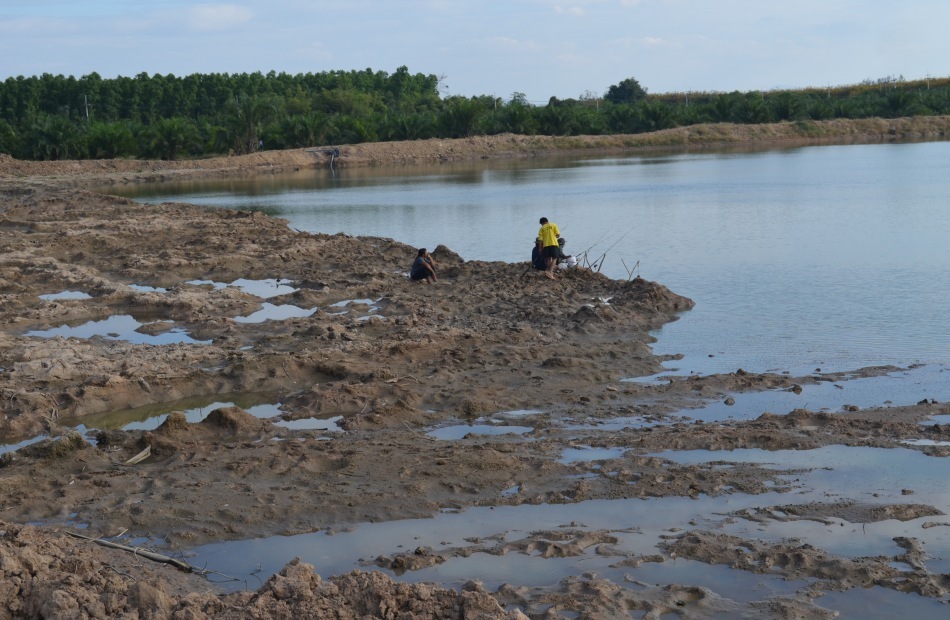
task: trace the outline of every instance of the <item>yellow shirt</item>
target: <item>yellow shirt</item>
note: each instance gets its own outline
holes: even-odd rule
[[[539,235],[538,235],[542,240],[542,247],[557,246],[558,244],[559,230],[556,224],[549,222],[540,228]]]

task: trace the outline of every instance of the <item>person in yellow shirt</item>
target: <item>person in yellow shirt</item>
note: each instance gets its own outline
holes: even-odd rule
[[[546,268],[545,272],[547,277],[551,279],[555,279],[554,272],[560,252],[558,241],[560,235],[559,230],[556,224],[547,220],[546,216],[539,219],[541,226],[538,236],[541,240],[542,250]]]

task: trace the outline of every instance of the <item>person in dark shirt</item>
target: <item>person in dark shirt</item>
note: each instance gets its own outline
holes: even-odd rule
[[[415,281],[425,280],[430,284],[437,281],[434,261],[425,248],[420,248],[414,261],[410,271],[410,278]]]

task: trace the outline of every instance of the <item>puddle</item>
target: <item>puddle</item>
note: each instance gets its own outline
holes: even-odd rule
[[[243,393],[190,398],[168,403],[159,403],[136,408],[105,413],[84,417],[83,422],[86,427],[104,430],[120,429],[125,430],[154,430],[166,419],[168,414],[174,411],[182,411],[189,423],[200,422],[212,411],[218,408],[236,406],[259,418],[268,419],[281,415],[280,404],[273,402],[274,394]]]
[[[565,464],[569,464],[577,462],[587,462],[611,460],[622,457],[627,448],[605,448],[583,447],[567,448],[562,452],[558,462]]]
[[[339,415],[327,419],[313,418],[307,418],[289,421],[281,420],[275,421],[273,425],[295,430],[320,430],[332,432],[343,432],[343,429],[337,424],[344,417]]]
[[[590,420],[586,423],[566,424],[562,427],[568,431],[606,431],[632,429],[670,425],[680,422],[680,420],[662,419],[656,419],[651,417],[637,416],[625,416],[623,417],[598,419],[594,420]]]
[[[261,323],[271,320],[282,320],[290,318],[302,318],[310,316],[316,312],[317,308],[307,309],[288,304],[282,305],[276,305],[264,302],[261,309],[247,316],[234,318],[235,322],[242,323]]]
[[[113,315],[107,319],[96,321],[91,321],[75,326],[66,325],[46,330],[35,330],[27,332],[25,336],[48,338],[57,337],[87,339],[95,337],[100,337],[111,340],[121,340],[136,344],[168,345],[173,344],[210,344],[211,340],[201,341],[192,338],[185,330],[178,328],[173,328],[162,333],[153,335],[136,331],[144,325],[148,325],[153,323],[142,323],[129,315]]]
[[[521,490],[521,485],[516,485],[504,490],[499,494],[504,497],[509,497],[517,495]]]
[[[461,439],[469,435],[491,435],[498,436],[508,434],[522,435],[534,431],[533,427],[507,425],[475,424],[470,425],[457,425],[436,429],[427,433],[428,436],[442,440],[456,440]]]
[[[129,287],[139,292],[147,292],[166,293],[167,289],[159,287],[154,287],[145,285],[131,284],[130,283]]]
[[[524,417],[533,415],[537,415],[545,413],[543,410],[526,409],[517,410],[505,411],[495,414],[500,417]]]
[[[247,279],[237,279],[230,284],[230,286],[238,287],[245,292],[266,299],[272,297],[293,293],[300,289],[290,285],[292,281],[280,279],[251,280]]]
[[[942,441],[923,439],[910,439],[900,442],[908,445],[923,446],[950,446],[950,441]]]
[[[343,315],[348,314],[351,306],[368,306],[368,314],[358,317],[358,321],[366,321],[372,318],[382,308],[378,304],[383,298],[376,299],[376,300],[365,298],[363,299],[353,299],[340,301],[327,306],[332,310],[328,312],[333,315]]]
[[[345,300],[334,303],[328,306],[334,308],[344,308],[350,305],[363,305],[373,307],[375,306],[377,300],[370,299],[359,299]]]
[[[10,452],[14,452],[22,448],[44,440],[49,437],[46,435],[41,435],[36,437],[25,440],[15,443],[0,443],[0,455]]]
[[[724,399],[708,403],[701,408],[682,410],[672,414],[706,422],[755,419],[765,412],[783,415],[800,408],[823,412],[843,412],[846,405],[853,405],[862,408],[914,405],[924,399],[946,402],[950,400],[950,368],[934,365],[899,371],[884,376],[831,382],[825,381],[815,385],[802,385],[802,392],[798,394],[785,390],[729,394],[735,401],[733,405],[726,405]]]
[[[64,291],[59,293],[39,295],[39,298],[47,301],[64,300],[81,300],[90,299],[93,297],[85,292],[77,291]]]
[[[942,415],[935,415],[926,420],[921,421],[921,424],[930,425],[937,424],[941,425],[950,424],[950,415]]]
[[[571,529],[591,530],[638,526],[666,527],[674,515],[693,512],[689,499],[671,498],[664,508],[652,501],[632,500],[608,501],[602,500],[566,505],[532,505],[470,508],[464,511],[443,511],[432,518],[357,524],[351,530],[330,535],[326,532],[211,544],[192,550],[188,562],[237,577],[257,571],[269,576],[295,556],[318,567],[322,575],[340,574],[361,567],[361,560],[369,560],[382,554],[409,553],[418,546],[429,546],[436,553],[451,548],[471,545],[467,540],[489,538],[503,533],[504,539],[511,541],[527,537],[532,531],[565,529],[565,523],[572,523]],[[490,563],[485,576],[474,573],[467,566],[463,573],[470,579],[486,577],[493,582],[521,583],[525,578],[537,585],[551,583],[574,572],[578,558],[573,558],[560,569],[540,557],[522,556],[534,561],[535,570],[525,571],[523,566],[513,564],[522,554],[512,553],[501,558],[513,560]],[[657,539],[626,532],[619,547],[646,553]],[[603,556],[604,562],[615,563],[619,558]]]
[[[209,285],[216,289],[220,289],[230,286],[241,289],[242,291],[252,295],[266,299],[272,297],[292,293],[298,290],[296,287],[291,286],[292,281],[288,280],[278,279],[250,280],[241,278],[234,281],[229,284],[218,282],[211,280],[195,280],[187,281],[186,284],[197,286],[204,286]]]
[[[823,501],[845,495],[865,501],[896,501],[901,504],[924,501],[950,514],[950,486],[946,482],[950,477],[950,458],[928,456],[917,450],[894,448],[847,447],[835,445],[809,450],[786,450],[768,451],[759,449],[668,451],[651,454],[677,463],[689,465],[722,461],[728,463],[751,463],[783,469],[808,469],[807,473],[793,475],[798,481],[796,485],[813,493],[818,493]],[[907,497],[901,493],[905,488],[920,495]],[[802,501],[799,497],[782,503]]]
[[[467,557],[451,557],[443,564],[405,573],[379,569],[401,582],[429,582],[457,589],[470,580],[480,580],[491,593],[506,583],[516,587],[549,587],[569,577],[590,573],[632,589],[676,583],[707,587],[719,596],[742,603],[805,593],[813,580],[789,580],[777,575],[758,574],[684,559],[661,558],[636,564],[624,563],[622,558],[661,555],[657,546],[666,536],[695,527],[714,529],[727,522],[743,537],[756,538],[761,525],[727,517],[727,513],[760,504],[776,504],[787,498],[783,494],[771,493],[756,497],[684,498],[597,500],[564,505],[531,505],[470,508],[464,511],[442,511],[431,518],[356,525],[351,530],[331,534],[327,532],[212,544],[193,549],[187,556],[188,562],[241,580],[220,585],[228,591],[258,586],[257,579],[265,579],[295,557],[313,565],[322,576],[341,574],[354,570],[378,570],[372,560],[378,556],[412,552],[418,547],[430,547],[433,553],[447,553],[453,548],[474,549]],[[530,538],[532,532],[556,531],[585,533],[604,530],[619,540],[615,544],[594,544],[578,556],[565,558],[544,558],[536,553],[513,551],[500,555],[489,552],[497,540],[511,543]],[[869,617],[851,614],[850,609],[861,609],[867,589],[857,588],[817,601],[822,606],[841,611],[843,617]],[[893,605],[906,600],[909,609],[938,610],[939,601],[883,589],[880,594]],[[887,539],[880,549],[865,545],[866,555],[901,553],[894,542]],[[867,535],[836,527],[836,536],[854,538],[860,545]],[[924,541],[928,552],[944,556],[950,544],[934,545]],[[825,524],[799,523],[815,533],[829,528]],[[805,534],[801,542],[813,543]]]

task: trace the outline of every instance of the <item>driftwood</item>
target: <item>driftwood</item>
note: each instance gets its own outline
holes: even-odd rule
[[[151,454],[151,447],[149,444],[145,449],[138,454],[127,460],[124,464],[127,465],[133,465],[138,463],[148,458]]]
[[[185,562],[165,555],[147,551],[134,547],[119,544],[97,538],[90,537],[70,531],[64,532],[71,536],[94,542],[102,546],[125,551],[130,552],[137,556],[154,561],[171,565],[185,572],[192,573],[202,572]]]

